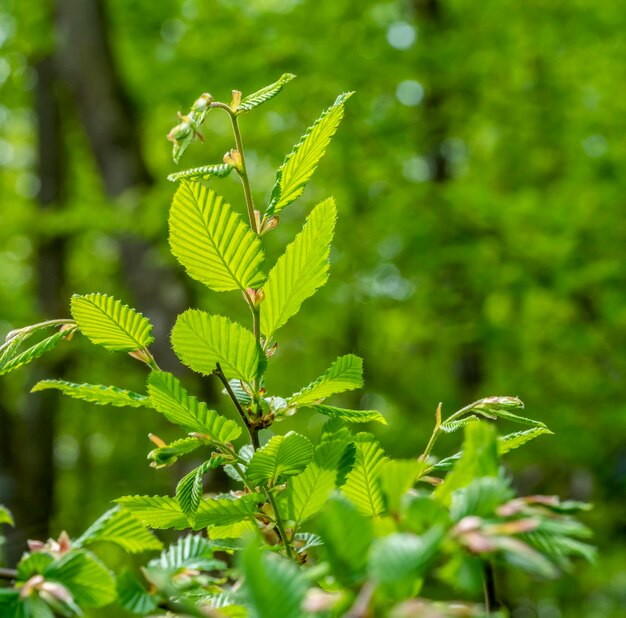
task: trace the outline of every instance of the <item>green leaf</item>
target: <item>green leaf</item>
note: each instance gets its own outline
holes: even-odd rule
[[[174,528],[180,530],[190,527],[188,521],[177,500],[168,496],[127,496],[115,500],[124,508],[129,510],[146,525],[152,528],[159,529]],[[252,518],[256,514],[258,495],[250,494],[238,499],[232,499],[226,498],[218,499],[200,500],[193,529],[199,529],[213,525],[227,525]]]
[[[0,505],[0,524],[7,524],[11,526],[15,525],[13,516],[9,510],[5,506]]]
[[[316,292],[328,279],[330,244],[333,237],[337,213],[334,200],[330,198],[319,204],[312,210],[303,229],[278,260],[270,272],[264,288],[265,295],[261,315],[261,329],[269,341],[277,330],[299,311],[301,304]]]
[[[304,618],[306,614],[301,608],[308,585],[304,573],[292,562],[269,552],[262,553],[252,542],[241,554],[240,567],[244,577],[244,596],[247,605],[251,611],[250,618]]]
[[[237,115],[250,111],[255,108],[276,96],[281,91],[284,86],[296,77],[294,74],[289,73],[285,73],[275,82],[259,90],[254,93],[243,98],[236,110]]]
[[[23,556],[18,565],[17,572],[17,579],[21,581],[26,581],[35,574],[43,574],[47,567],[55,561],[51,554],[41,551],[43,552],[25,553]]]
[[[291,396],[288,400],[288,404],[302,406],[318,402],[334,394],[363,387],[363,360],[357,356],[349,354],[339,358],[315,381]]]
[[[193,168],[170,174],[166,177],[168,181],[175,182],[182,180],[201,179],[206,180],[212,177],[223,178],[227,177],[234,168],[232,165],[223,163],[201,166],[202,167]]]
[[[374,533],[371,520],[362,515],[352,503],[342,496],[336,494],[330,498],[326,506],[319,516],[318,527],[318,532],[324,543],[323,549],[332,567],[332,573],[341,583],[350,586],[363,580],[366,574],[368,552],[374,537]]]
[[[375,540],[371,548],[368,569],[371,579],[385,589],[388,594],[397,599],[412,595],[416,592],[416,585],[419,586],[419,580],[425,573],[427,568],[437,553],[440,544],[444,536],[442,527],[436,527],[421,537],[408,533],[395,533]]]
[[[59,342],[65,338],[69,338],[76,329],[70,329],[63,331],[59,331],[52,335],[42,340],[20,353],[16,353],[18,344],[24,341],[27,337],[16,339],[16,345],[10,345],[5,348],[0,365],[0,375],[6,374],[27,364],[55,348]]]
[[[54,380],[50,379],[40,381],[31,389],[31,393],[51,389],[55,389],[60,391],[72,398],[82,400],[99,405],[110,405],[118,407],[128,406],[129,407],[145,407],[148,403],[148,398],[143,395],[111,386],[73,383],[61,380]]]
[[[506,479],[491,476],[474,479],[470,484],[455,491],[452,495],[450,510],[450,515],[453,521],[457,522],[467,516],[475,516],[486,518],[493,517],[498,506],[511,499],[515,495]]]
[[[316,447],[313,459],[303,472],[290,480],[285,491],[279,494],[279,508],[286,513],[288,519],[294,522],[294,529],[298,528],[300,524],[318,513],[323,507],[335,487],[339,467],[347,447],[346,442],[340,439],[324,442]]]
[[[381,488],[385,498],[386,508],[388,512],[398,513],[400,510],[401,498],[414,484],[426,464],[415,459],[410,459],[402,460],[388,460],[383,463],[379,472],[379,480]]]
[[[114,298],[105,294],[96,293],[84,296],[74,295],[71,300],[71,312],[81,332],[91,341],[95,344],[100,345],[111,351],[131,352],[148,347],[154,341],[151,334],[152,326],[148,319],[133,309]]]
[[[220,443],[229,442],[241,436],[241,429],[235,422],[222,416],[215,411],[209,409],[205,403],[188,394],[177,378],[166,372],[152,371],[148,380],[148,390],[151,404],[171,422],[185,427],[188,431],[201,433],[207,436],[210,440]]]
[[[192,470],[180,480],[176,488],[176,498],[182,510],[193,526],[195,517],[203,492],[203,476],[213,467],[211,461],[205,461],[203,464]]]
[[[92,554],[83,550],[69,552],[49,565],[44,572],[44,578],[59,582],[69,590],[77,604],[82,607],[102,607],[111,603],[116,599],[116,591],[114,577],[106,567]]]
[[[325,150],[336,131],[344,113],[344,104],[353,93],[349,92],[339,96],[330,108],[326,110],[307,131],[282,164],[277,173],[276,182],[271,194],[270,203],[266,212],[267,216],[278,214],[281,210],[294,201],[302,194],[306,185],[315,171],[320,160],[325,155]]]
[[[460,429],[462,429],[469,424],[481,420],[475,415],[471,415],[464,418],[458,420],[452,421],[444,422],[439,426],[440,430],[446,433],[452,433]]]
[[[465,427],[465,437],[462,454],[452,470],[445,479],[444,483],[435,489],[434,496],[444,504],[449,505],[451,501],[453,492],[468,485],[475,479],[481,477],[498,475],[498,457],[495,427],[489,423],[481,422],[473,422]]]
[[[387,424],[386,420],[380,412],[373,410],[354,410],[335,407],[321,404],[309,405],[306,406],[328,417],[337,419],[349,423],[355,423],[378,422],[383,424]]]
[[[192,278],[217,291],[243,290],[260,287],[266,277],[260,269],[265,259],[260,239],[222,197],[200,183],[186,181],[181,183],[174,197],[169,217],[170,245],[172,253]]]
[[[210,315],[203,311],[190,309],[179,316],[173,329],[171,338],[175,353],[183,363],[195,371],[205,375],[212,374],[218,363],[228,379],[236,378],[250,384],[261,374],[266,362],[266,357],[258,345],[252,332],[222,316]]]
[[[492,419],[498,417],[518,423],[535,427],[546,427],[544,423],[536,420],[521,416],[510,411],[524,408],[524,404],[518,397],[507,397],[495,396],[482,399],[471,408],[471,411],[485,416]]]
[[[383,512],[384,508],[383,496],[378,479],[382,467],[388,459],[374,436],[368,433],[360,433],[355,436],[356,458],[354,467],[347,477],[346,482],[341,491],[354,503],[361,513],[370,516],[376,516]]]
[[[150,561],[147,567],[151,570],[158,569],[169,573],[173,575],[182,569],[193,569],[207,571],[225,567],[224,563],[214,558],[214,548],[210,541],[199,535],[187,535],[176,542],[167,549],[163,551],[159,557]]]
[[[313,446],[307,438],[294,432],[290,432],[283,436],[278,435],[271,438],[268,443],[255,452],[247,468],[248,479],[255,484],[266,484],[273,486],[280,476],[292,476],[301,472],[311,461],[313,454]]]
[[[140,521],[137,517],[128,511],[117,506],[108,511],[95,522],[73,543],[75,547],[83,547],[95,542],[108,542],[116,544],[127,552],[132,553],[162,549],[162,544]]]
[[[148,460],[152,461],[151,465],[157,468],[171,465],[177,461],[180,456],[191,453],[201,446],[206,444],[196,437],[189,437],[174,441],[166,445],[152,450],[148,455]]]
[[[157,609],[157,600],[131,572],[125,570],[117,577],[116,584],[116,589],[118,597],[118,602],[123,608],[132,613],[141,615],[145,615]]]
[[[548,429],[544,426],[538,426],[530,429],[505,435],[498,437],[497,443],[499,455],[503,455],[513,450],[542,435],[553,435],[553,432]]]

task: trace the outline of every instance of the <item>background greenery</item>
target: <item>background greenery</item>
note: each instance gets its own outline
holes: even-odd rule
[[[625,270],[624,266],[626,169],[624,71],[626,14],[618,4],[600,0],[500,1],[422,0],[189,0],[81,1],[93,8],[110,46],[119,96],[131,103],[107,150],[86,129],[97,114],[100,128],[110,121],[106,98],[90,102],[101,90],[103,72],[93,65],[78,89],[66,64],[89,57],[89,27],[83,25],[88,47],[73,46],[67,23],[81,0],[0,0],[0,332],[46,317],[66,317],[69,294],[101,291],[118,295],[145,312],[158,324],[164,344],[176,309],[194,305],[229,314],[241,303],[186,282],[166,247],[166,214],[174,187],[164,179],[174,168],[164,135],[203,90],[228,101],[231,87],[250,93],[288,71],[299,76],[281,96],[241,121],[258,204],[267,200],[277,166],[306,127],[342,91],[355,90],[343,124],[305,197],[309,206],[332,192],[341,210],[329,283],[284,330],[280,355],[267,379],[289,394],[319,374],[339,353],[354,352],[366,358],[366,390],[345,402],[380,409],[389,420],[389,429],[374,429],[392,455],[407,456],[423,451],[439,400],[449,412],[478,397],[495,394],[520,395],[529,415],[545,421],[558,435],[540,439],[508,459],[517,485],[523,493],[552,493],[596,503],[586,520],[596,531],[601,559],[596,567],[580,564],[576,572],[553,584],[500,576],[500,586],[516,618],[622,617],[626,603],[624,501],[626,497]],[[30,515],[20,535],[40,536],[66,528],[75,535],[121,494],[172,492],[173,476],[147,467],[148,431],[168,438],[171,429],[147,410],[108,410],[27,392],[38,376],[63,373],[65,378],[141,389],[142,369],[81,341],[56,352],[48,367],[0,381],[0,502],[20,502],[18,482],[27,483]],[[224,118],[208,117],[205,145],[195,144],[185,156],[182,167],[218,161],[231,144]],[[59,144],[44,131],[47,105],[37,104],[49,57],[54,64],[50,91],[58,108]],[[295,232],[303,217],[302,206],[287,212],[270,240],[277,252]],[[115,184],[128,170],[110,169],[123,153],[135,147],[143,167],[128,183]],[[234,178],[219,187],[242,208]],[[9,559],[21,550],[19,533],[4,549]],[[61,181],[46,199],[46,172]],[[314,419],[301,430],[316,431]],[[456,446],[452,437],[438,448]]]

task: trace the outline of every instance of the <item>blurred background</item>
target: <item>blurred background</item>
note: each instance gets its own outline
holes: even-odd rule
[[[329,282],[280,333],[280,349],[266,380],[273,391],[287,395],[317,377],[338,355],[354,351],[366,360],[366,389],[340,403],[380,409],[390,421],[387,429],[373,428],[391,455],[410,456],[423,451],[439,400],[448,413],[479,397],[496,394],[522,397],[528,415],[543,420],[555,433],[511,454],[506,461],[520,492],[553,494],[593,502],[596,508],[583,518],[594,530],[601,555],[596,567],[581,563],[559,582],[540,582],[499,572],[499,587],[515,618],[610,617],[626,616],[626,290],[625,245],[626,13],[620,3],[598,0],[484,0],[203,0],[0,0],[0,332],[50,317],[67,317],[69,295],[99,291],[119,296],[149,316],[156,325],[158,362],[181,372],[187,384],[230,415],[212,382],[195,383],[169,354],[167,336],[177,312],[191,305],[248,319],[238,295],[209,293],[187,278],[167,250],[166,216],[174,186],[164,178],[174,170],[165,134],[204,90],[228,102],[232,87],[250,93],[290,71],[300,76],[277,98],[241,119],[257,205],[267,202],[276,169],[306,128],[342,91],[355,90],[342,125],[303,199],[287,210],[268,242],[272,260],[290,240],[315,202],[333,193],[341,210]],[[54,377],[140,389],[146,374],[136,361],[95,348],[79,338],[30,368],[0,379],[0,501],[12,507],[19,525],[2,549],[8,564],[20,556],[25,538],[44,538],[63,529],[77,535],[121,494],[172,492],[177,479],[194,461],[160,471],[147,467],[148,431],[170,440],[179,434],[149,410],[102,408],[27,390],[41,377]],[[226,117],[214,112],[207,119],[204,144],[195,143],[182,159],[182,168],[219,161],[232,144]],[[217,188],[244,211],[237,182],[230,177]],[[321,421],[305,415],[289,424],[314,433]],[[437,445],[440,456],[453,452],[458,442],[451,436]]]

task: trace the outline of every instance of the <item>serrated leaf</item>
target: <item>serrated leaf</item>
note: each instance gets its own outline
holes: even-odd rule
[[[165,529],[172,528],[180,530],[189,527],[189,523],[178,502],[175,498],[167,496],[127,496],[115,500],[124,508],[129,510],[147,526],[157,529]],[[218,499],[200,500],[193,529],[197,530],[211,525],[228,525],[254,517],[257,509],[258,497],[252,493],[241,498],[232,500],[227,498]]]
[[[157,600],[132,573],[126,570],[119,575],[116,580],[116,589],[118,597],[117,601],[123,608],[132,613],[140,615],[145,615],[153,611],[157,608]]]
[[[188,180],[202,178],[200,179],[206,180],[212,177],[223,178],[227,177],[232,171],[235,168],[229,164],[224,163],[220,164],[214,164],[193,168],[170,174],[166,177],[168,181],[175,182],[186,179]]]
[[[328,279],[330,244],[333,237],[337,213],[333,198],[329,198],[315,207],[308,217],[303,229],[286,249],[285,253],[279,258],[269,274],[264,288],[265,296],[261,313],[261,329],[269,341],[277,330],[299,311],[301,304],[316,292]]]
[[[85,401],[99,405],[110,405],[120,407],[143,407],[148,405],[148,398],[143,395],[111,386],[87,384],[79,384],[61,380],[54,380],[50,379],[40,381],[31,389],[31,393],[52,389],[58,390],[72,398]]]
[[[76,329],[70,329],[63,331],[59,331],[35,344],[22,352],[16,353],[18,346],[7,346],[4,351],[2,359],[0,362],[0,375],[6,374],[27,364],[55,348],[60,341],[67,337],[69,338]],[[23,342],[26,338],[20,338],[19,343]]]
[[[237,115],[250,111],[255,108],[273,98],[281,91],[284,86],[296,77],[294,74],[289,73],[285,73],[275,82],[245,97],[237,107],[236,111]]]
[[[172,343],[175,353],[183,363],[195,371],[205,375],[210,375],[219,363],[222,370],[228,379],[237,378],[250,385],[259,374],[261,374],[267,359],[260,349],[252,332],[222,316],[210,315],[203,311],[190,309],[179,316],[172,332]]]
[[[313,454],[313,445],[306,437],[294,432],[290,432],[283,436],[279,435],[271,437],[270,441],[255,452],[246,470],[249,481],[257,485],[262,484],[274,485],[280,476],[292,476],[302,471],[311,461]]]
[[[203,476],[212,468],[211,461],[207,461],[196,468],[192,470],[180,480],[176,488],[176,498],[182,510],[193,526],[195,517],[203,492]]]
[[[111,351],[131,352],[148,347],[154,341],[151,334],[152,326],[148,319],[133,309],[114,298],[105,294],[95,293],[82,296],[74,295],[71,300],[71,313],[80,330],[90,341]]]
[[[480,419],[476,415],[471,415],[464,418],[458,420],[445,422],[441,423],[439,429],[445,433],[452,433],[458,430],[463,428],[467,425],[474,422],[479,422]]]
[[[216,549],[231,550],[241,548],[241,539],[254,533],[258,528],[254,520],[251,519],[221,526],[214,525],[207,527],[207,533],[209,538],[215,545]]]
[[[318,402],[334,394],[363,387],[363,362],[361,358],[352,354],[340,357],[315,381],[288,398],[288,404],[302,406]]]
[[[195,397],[189,395],[177,378],[166,372],[152,371],[148,380],[148,389],[151,405],[171,422],[185,427],[188,431],[201,433],[207,436],[211,440],[220,443],[230,442],[241,435],[241,428],[233,421],[222,416]]]
[[[282,164],[277,173],[276,182],[272,191],[270,202],[266,212],[267,216],[278,214],[281,210],[294,201],[302,194],[306,185],[315,171],[320,160],[325,155],[325,150],[336,131],[344,113],[344,104],[353,93],[341,94],[332,105],[315,122],[307,131]]]
[[[382,467],[388,459],[380,445],[373,435],[368,433],[360,433],[355,436],[354,442],[356,449],[356,458],[354,467],[347,477],[346,482],[341,490],[355,505],[361,513],[370,516],[376,516],[384,511],[384,501],[379,482],[379,474]]]
[[[501,436],[497,439],[498,454],[501,455],[505,454],[513,450],[542,435],[553,435],[553,432],[544,426],[538,426],[530,429]]]
[[[244,583],[243,587],[246,604],[251,611],[250,618],[304,618],[305,614],[302,605],[308,585],[304,573],[292,562],[269,552],[262,553],[252,542],[241,554],[240,567],[244,576]]]
[[[341,495],[336,494],[330,498],[326,506],[319,516],[318,527],[319,534],[324,544],[323,550],[331,564],[333,576],[342,583],[351,586],[364,580],[366,573],[368,551],[374,538],[372,521],[361,513],[354,504]]]
[[[381,467],[379,474],[379,482],[385,498],[386,508],[388,512],[398,513],[400,509],[401,499],[408,490],[413,486],[421,472],[425,468],[426,464],[415,459],[398,460],[387,460]]]
[[[158,550],[162,549],[162,542],[144,526],[137,517],[128,511],[117,506],[108,511],[95,522],[73,543],[74,547],[83,547],[95,542],[108,542],[113,543],[130,553],[139,553],[145,551]]]
[[[182,439],[176,440],[164,446],[158,447],[149,452],[147,459],[151,461],[153,467],[160,467],[172,465],[179,457],[192,452],[205,444],[196,437],[188,437]]]
[[[535,427],[545,427],[544,423],[540,421],[515,414],[510,410],[524,409],[524,404],[518,397],[498,396],[484,398],[477,402],[470,410],[492,419],[496,417],[505,419],[514,422]]]
[[[451,501],[453,492],[468,485],[476,478],[490,476],[496,477],[498,473],[498,457],[495,427],[489,423],[481,422],[473,422],[465,427],[465,436],[462,454],[452,470],[447,476],[443,484],[436,488],[433,495],[444,504],[449,505]]]
[[[9,510],[5,506],[0,505],[0,524],[7,524],[11,526],[15,525],[13,516]]]
[[[321,404],[315,405],[307,405],[306,407],[310,408],[328,417],[338,419],[344,422],[351,423],[355,423],[378,422],[386,425],[387,421],[380,412],[373,410],[354,410],[335,407]]]
[[[294,521],[294,529],[298,529],[301,523],[318,513],[322,508],[335,488],[338,470],[347,446],[342,439],[322,443],[316,447],[313,459],[303,472],[290,480],[285,491],[279,494],[279,506],[289,520]]]
[[[102,607],[112,602],[116,599],[115,581],[110,571],[92,554],[82,550],[77,550],[66,554],[49,565],[44,572],[45,579],[59,582],[69,590],[77,604],[82,607]]]
[[[158,558],[151,560],[148,564],[148,568],[152,570],[157,569],[173,574],[182,569],[193,569],[207,571],[226,566],[222,562],[215,559],[213,554],[214,550],[212,544],[205,538],[199,535],[187,535],[179,540],[164,551]]]
[[[265,259],[260,239],[222,197],[200,183],[186,181],[181,183],[175,194],[169,216],[169,240],[172,253],[191,277],[217,292],[259,287],[266,277],[260,269]]]
[[[44,552],[25,553],[17,566],[17,579],[21,581],[26,581],[36,574],[42,574],[50,564],[54,563],[54,559],[51,554]]]

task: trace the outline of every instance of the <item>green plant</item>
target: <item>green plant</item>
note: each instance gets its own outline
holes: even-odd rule
[[[27,616],[80,615],[84,609],[114,602],[139,615],[161,613],[200,616],[334,616],[495,615],[499,610],[493,579],[494,565],[508,564],[542,577],[555,577],[576,555],[593,559],[593,549],[583,541],[590,532],[572,516],[587,506],[549,496],[516,497],[499,463],[500,456],[549,431],[543,423],[519,415],[524,403],[514,397],[485,397],[443,419],[440,404],[433,432],[421,456],[403,460],[389,458],[371,432],[351,433],[349,424],[387,422],[377,410],[345,409],[325,403],[330,396],[363,387],[363,362],[352,353],[339,357],[314,381],[289,397],[272,395],[263,377],[277,350],[277,332],[328,279],[330,247],[337,215],[332,197],[312,208],[302,230],[266,274],[262,237],[279,225],[279,214],[302,194],[339,125],[350,93],[340,95],[307,131],[280,167],[264,214],[254,207],[238,118],[277,95],[294,76],[287,74],[271,85],[247,97],[235,90],[229,105],[203,93],[169,134],[176,163],[199,132],[209,111],[225,111],[232,127],[235,145],[219,163],[172,174],[169,179],[179,183],[169,215],[171,252],[191,277],[217,292],[239,291],[250,312],[251,329],[221,316],[192,308],[179,316],[170,337],[175,354],[193,371],[219,380],[239,422],[214,410],[186,391],[177,377],[161,370],[150,349],[152,326],[147,318],[115,298],[99,293],[72,297],[71,319],[55,320],[13,331],[0,350],[0,374],[19,368],[77,333],[110,351],[130,354],[149,369],[145,395],[110,386],[43,380],[31,390],[58,389],[67,395],[93,404],[153,408],[187,433],[169,445],[152,435],[156,448],[147,455],[153,467],[162,468],[195,451],[205,453],[202,463],[179,480],[174,496],[127,495],[79,538],[33,543],[16,570],[0,573],[12,586],[0,589],[0,607],[6,615]],[[145,528],[205,531],[207,536],[188,534],[147,564],[140,579],[128,571],[114,576],[87,547],[96,540],[114,542],[130,553],[161,549],[160,540]],[[304,409],[329,417],[316,441],[295,432],[273,433],[276,423]],[[484,604],[451,605],[421,598],[433,579],[471,597],[484,585]],[[241,181],[248,222],[212,189],[212,180],[235,172]],[[440,433],[465,430],[463,451],[442,460],[431,455]],[[203,478],[217,467],[223,467],[238,488],[224,494],[204,496]],[[499,419],[526,425],[528,429],[497,437],[494,421]],[[12,523],[8,512],[0,511],[0,523]],[[216,552],[237,555],[234,561],[216,557]],[[39,342],[24,349],[27,339],[39,335]]]

